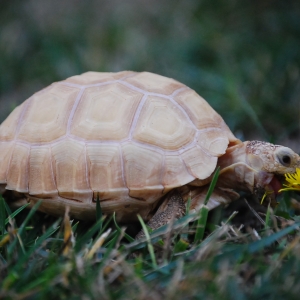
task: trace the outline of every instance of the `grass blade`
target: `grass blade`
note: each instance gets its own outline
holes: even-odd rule
[[[22,237],[23,232],[26,228],[26,226],[28,222],[32,217],[37,210],[41,203],[41,200],[35,204],[29,212],[27,216],[24,221],[20,227],[18,231],[18,235],[21,239]],[[17,244],[17,239],[15,239],[10,245],[8,248],[8,253],[10,253],[11,254],[15,248]]]
[[[5,232],[5,225],[6,225],[5,221],[6,213],[4,201],[5,201],[1,195],[0,198],[0,235],[3,235]]]
[[[184,229],[185,232],[180,235],[182,240],[188,240],[188,238],[189,224],[188,222]],[[191,192],[188,197],[187,203],[186,206],[186,214],[187,216],[190,212],[191,200]]]
[[[96,207],[96,219],[97,221],[101,220],[102,216],[102,211],[100,203],[99,195],[97,192]]]
[[[214,174],[208,190],[204,203],[204,205],[207,205],[208,201],[212,194],[218,179],[220,170],[220,166],[219,168],[218,166]]]
[[[9,214],[11,219],[15,218],[16,216],[28,206],[31,204],[29,203],[28,203],[24,205],[19,208],[13,212]],[[6,226],[9,222],[9,218],[6,218],[5,222]]]
[[[189,246],[189,243],[185,240],[181,238],[175,245],[174,248],[173,253],[176,253],[174,254],[186,251]]]
[[[158,268],[155,256],[154,251],[153,245],[151,243],[150,236],[146,225],[140,215],[137,215],[140,222],[142,226],[143,231],[144,231],[147,242],[148,248],[150,255],[152,263],[152,267],[155,269],[157,269]]]
[[[203,207],[200,210],[199,214],[199,218],[197,222],[196,234],[195,235],[194,242],[197,243],[201,241],[203,239],[207,221],[208,214],[209,210],[207,206],[206,206],[213,192],[219,176],[220,168],[221,167],[218,167],[215,172],[206,195]]]
[[[76,241],[75,250],[77,251],[83,247],[97,232],[97,231],[101,233],[101,228],[103,229],[102,225],[103,221],[103,217],[102,219],[98,220],[85,234]]]
[[[53,228],[55,232],[56,231],[60,220],[57,220],[53,225],[49,227],[43,235],[38,239],[36,241],[33,247],[30,247],[27,252],[20,255],[17,262],[14,266],[10,273],[10,274],[14,275],[15,274],[17,276],[7,277],[6,279],[3,283],[3,288],[8,289],[15,281],[19,279],[20,270],[21,270],[24,264],[25,263],[29,261],[29,259],[34,252],[38,250],[38,249],[47,238],[53,233]],[[36,208],[40,205],[35,205],[34,208]],[[24,229],[25,228],[24,224],[21,225],[24,226]],[[28,221],[30,218],[29,216]]]
[[[10,208],[6,201],[4,201],[5,208],[8,215],[11,215],[12,213]]]
[[[261,250],[265,247],[269,246],[280,239],[281,238],[295,230],[299,229],[300,222],[298,222],[277,232],[273,234],[258,241],[256,241],[248,245],[246,250],[250,253],[253,253],[257,251]]]
[[[113,220],[117,230],[119,234],[122,232],[121,228],[119,226],[116,221],[115,212],[113,215]],[[129,242],[133,242],[134,240],[134,238],[133,238],[127,234],[125,233],[124,232],[124,236]]]
[[[200,210],[199,218],[197,221],[197,227],[195,236],[194,241],[195,243],[199,243],[203,239],[206,226],[209,209],[208,208],[205,204]]]
[[[102,246],[106,239],[109,235],[111,231],[111,228],[110,228],[100,236],[95,242],[91,248],[86,254],[85,257],[86,260],[91,259],[100,247]]]

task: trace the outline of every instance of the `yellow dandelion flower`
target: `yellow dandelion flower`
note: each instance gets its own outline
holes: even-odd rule
[[[281,193],[280,192],[293,190],[296,191],[300,191],[300,170],[298,167],[295,174],[294,172],[293,174],[289,173],[285,174],[285,180],[286,180],[285,184],[283,184],[284,187],[277,192]],[[268,195],[273,193],[275,191],[265,191],[265,192],[261,200],[261,205],[265,199]]]
[[[285,187],[281,189],[280,188],[279,192],[292,190],[299,191],[300,191],[300,170],[298,167],[296,170],[296,173],[292,174],[288,173],[289,174],[285,174],[285,178],[286,182],[283,186]]]

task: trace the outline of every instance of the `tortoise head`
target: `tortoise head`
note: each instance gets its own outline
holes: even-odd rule
[[[283,175],[287,173],[296,173],[296,168],[300,168],[300,159],[299,155],[292,150],[290,148],[265,142],[257,141],[248,141],[250,142],[245,142],[246,146],[246,158],[247,164],[256,170],[279,175]]]
[[[254,191],[260,199],[265,192],[267,192],[269,201],[274,202],[279,190],[282,188],[283,175],[287,173],[295,173],[297,168],[300,168],[300,159],[299,155],[289,148],[279,145],[275,145],[270,143],[258,141],[246,142],[246,161],[249,166],[256,171],[254,175]]]
[[[300,168],[300,159],[299,155],[289,148],[282,146],[260,141],[248,141],[228,148],[226,154],[219,160],[221,169],[219,183],[220,181],[220,186],[229,187],[239,190],[245,190],[262,195],[267,191],[271,192],[273,199],[278,192],[282,187],[283,175],[287,173],[296,173],[296,168]]]

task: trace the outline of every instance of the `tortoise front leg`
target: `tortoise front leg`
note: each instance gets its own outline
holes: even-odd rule
[[[182,197],[178,191],[174,191],[169,194],[165,199],[157,211],[147,224],[147,226],[151,228],[153,230],[157,229],[164,225],[169,223],[172,219],[176,220],[180,218],[186,214],[186,209],[184,201]],[[145,236],[145,234],[143,230],[142,230],[136,235],[136,239],[139,239]]]

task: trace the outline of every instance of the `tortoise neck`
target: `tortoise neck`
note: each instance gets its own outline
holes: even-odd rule
[[[225,154],[219,158],[218,165],[220,168],[220,175],[218,179],[217,186],[227,188],[244,191],[248,191],[252,192],[255,178],[250,166],[248,166],[247,161],[247,153],[246,149],[248,142],[244,142],[228,148]]]
[[[237,163],[244,162],[246,162],[246,150],[248,142],[247,140],[247,142],[243,142],[230,147],[229,146],[225,154],[220,157],[218,161],[218,167],[219,165],[221,170],[222,170]]]

